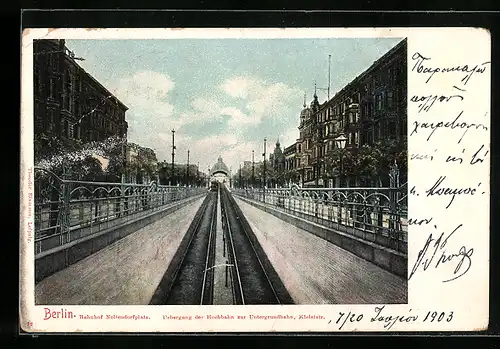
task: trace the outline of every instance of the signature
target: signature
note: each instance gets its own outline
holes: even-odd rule
[[[463,226],[463,224],[459,224],[447,237],[443,239],[445,233],[443,232],[437,239],[433,238],[433,233],[430,234],[423,248],[418,252],[418,256],[409,276],[409,280],[419,269],[427,270],[432,265],[437,268],[444,264],[451,263],[456,263],[452,277],[442,281],[447,282],[455,280],[461,277],[467,273],[471,267],[472,263],[471,258],[475,249],[462,246],[455,253],[448,253],[445,248],[451,236]]]

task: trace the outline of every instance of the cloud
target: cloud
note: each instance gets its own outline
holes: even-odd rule
[[[248,115],[239,109],[234,107],[226,107],[221,110],[221,114],[229,116],[230,118],[228,122],[228,126],[232,129],[237,129],[235,130],[241,129],[250,125],[254,125],[260,123],[260,118],[254,114],[252,115]]]
[[[218,87],[232,97],[237,98],[248,98],[248,95],[251,90],[253,86],[255,86],[257,82],[255,79],[244,77],[235,77],[226,80]]]
[[[191,124],[211,122],[218,121],[222,121],[223,119],[221,111],[222,107],[219,101],[213,98],[198,97],[193,100],[189,109],[181,114],[181,120],[183,121],[183,125],[187,125]]]
[[[176,138],[177,149],[181,150],[175,160],[184,163],[187,159],[187,149],[189,149],[192,161],[196,162],[200,161],[201,170],[206,170],[207,166],[212,166],[220,155],[228,166],[233,168],[233,174],[244,160],[251,160],[252,150],[255,150],[255,160],[259,162],[262,158],[264,136],[268,137],[267,150],[268,155],[273,151],[276,138],[279,138],[283,148],[295,142],[298,137],[297,123],[302,101],[302,93],[298,88],[289,86],[283,83],[269,83],[264,80],[253,77],[235,77],[226,80],[218,86],[223,95],[218,95],[211,90],[207,96],[198,96],[191,103],[188,110],[182,113],[182,119],[187,121],[182,130],[183,138]],[[207,127],[209,122],[219,122],[227,127],[214,134],[201,136],[193,134],[192,124],[203,124]],[[164,140],[171,144],[171,134],[166,134]]]
[[[126,119],[128,123],[128,138],[129,142],[137,143],[143,146],[157,149],[162,147],[165,136],[172,128],[178,128],[183,124],[182,120],[174,116],[174,106],[169,100],[170,95],[175,86],[174,81],[166,74],[148,70],[143,70],[110,84],[110,91],[118,97],[129,109],[126,113]]]
[[[171,115],[174,106],[167,102],[168,94],[174,87],[174,82],[166,75],[158,72],[150,71],[140,71],[131,76],[120,80],[114,87],[114,91],[118,98],[124,102],[127,106],[139,109],[149,109],[156,110],[168,115]]]
[[[254,149],[256,162],[262,159],[263,138],[268,137],[268,153],[273,151],[275,138],[279,137],[283,147],[292,144],[297,137],[296,126],[298,118],[297,105],[301,104],[301,93],[298,89],[280,82],[270,83],[255,77],[234,77],[225,81],[217,88],[209,90],[204,95],[198,95],[186,105],[173,104],[170,97],[175,87],[175,83],[167,74],[151,71],[139,71],[131,76],[120,80],[114,86],[113,92],[130,108],[127,114],[129,129],[128,135],[129,141],[151,148],[155,151],[159,160],[171,161],[172,129],[176,130],[175,137],[176,152],[175,162],[184,164],[187,160],[187,150],[190,150],[190,163],[200,163],[200,168],[203,172],[217,161],[217,157],[221,155],[228,166],[233,167],[234,172],[244,160],[250,160]],[[216,131],[210,131],[211,127],[216,127]]]
[[[290,116],[289,111],[296,110],[297,104],[303,94],[298,88],[289,86],[281,82],[273,83],[257,78],[236,76],[226,80],[218,88],[231,97],[245,100],[246,104],[247,115],[251,116],[251,122],[247,122],[254,124],[270,118],[288,121]]]
[[[286,147],[296,142],[296,141],[299,137],[299,132],[297,126],[293,126],[286,130],[281,134],[279,138],[280,142],[282,145],[282,147]]]

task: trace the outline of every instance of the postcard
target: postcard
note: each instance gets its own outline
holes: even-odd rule
[[[137,332],[152,333],[270,332],[479,331],[489,328],[489,208],[491,44],[489,31],[479,28],[284,28],[45,29],[25,29],[22,36],[21,186],[20,247],[20,328],[27,333]]]

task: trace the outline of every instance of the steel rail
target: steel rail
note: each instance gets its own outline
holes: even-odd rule
[[[275,298],[279,304],[282,304],[280,299],[265,269],[252,241],[245,225],[242,221],[243,217],[243,213],[236,209],[235,205],[237,204],[231,200],[233,198],[231,198],[229,193],[227,193],[228,200],[229,200],[234,212],[237,216],[244,233],[254,253],[268,283],[272,291]]]
[[[227,208],[227,195],[225,195],[225,200],[221,200],[221,203],[224,202],[224,208],[226,224],[227,234],[230,244],[232,253],[228,248],[228,253],[231,253],[233,259],[232,263],[236,272],[236,280],[232,279],[233,287],[234,291],[234,283],[237,282],[239,287],[239,291],[242,305],[246,304],[245,303],[245,299],[242,285],[241,280],[236,253],[235,251],[233,238],[228,215],[229,215]]]
[[[211,219],[209,235],[209,239],[207,249],[207,256],[206,256],[204,273],[200,301],[200,305],[204,304],[205,289],[207,288],[207,273],[209,272],[213,273],[210,264],[213,264],[215,261],[215,241],[217,216],[217,210],[218,198],[216,195],[214,206],[213,204]],[[213,304],[213,276],[212,281],[210,285],[209,292],[210,301],[208,304]],[[213,259],[211,263],[211,258]]]
[[[179,272],[183,267],[184,261],[190,249],[195,236],[198,232],[205,213],[209,205],[210,199],[206,199],[208,200],[204,201],[201,208],[199,217],[197,217],[193,231],[189,239],[189,241],[176,268],[173,274],[172,278],[173,282],[169,285],[169,289],[166,293],[165,300],[168,300],[173,287],[178,276]]]

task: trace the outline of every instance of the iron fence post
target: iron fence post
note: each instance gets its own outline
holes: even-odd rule
[[[71,187],[69,182],[65,179],[70,176],[70,172],[65,166],[63,169],[63,177],[61,183],[61,188],[59,204],[59,220],[61,240],[62,243],[70,242],[69,229],[70,201],[70,193]]]
[[[399,185],[399,169],[395,160],[393,165],[392,165],[389,173],[390,185],[390,209],[391,211],[389,217],[389,223],[390,233],[390,237],[397,240],[397,244],[399,247],[399,236],[395,236],[396,229],[397,225],[397,220],[399,219],[397,215],[397,206],[398,196],[397,189]]]

